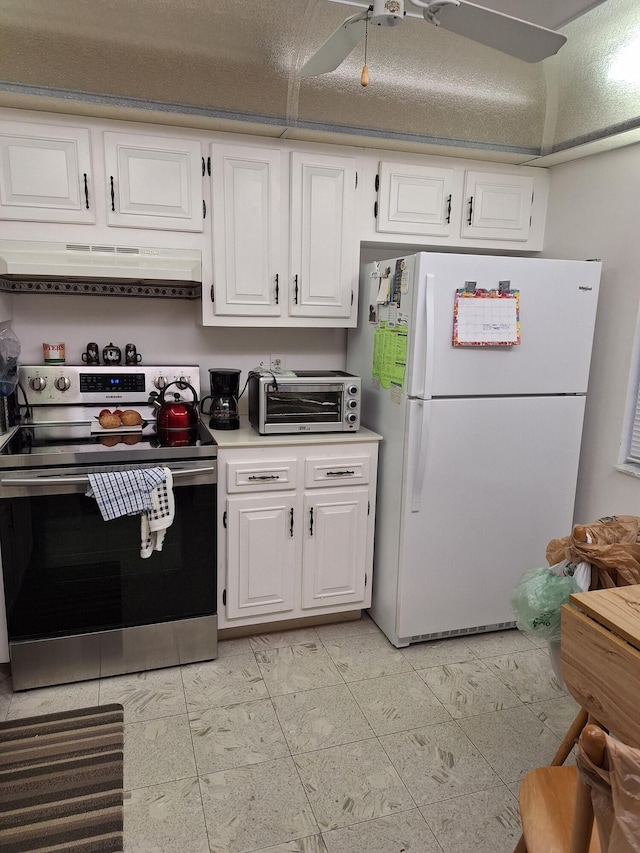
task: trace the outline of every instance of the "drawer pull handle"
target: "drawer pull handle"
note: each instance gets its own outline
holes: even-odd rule
[[[313,507],[311,507],[310,510],[310,536],[313,536],[314,514]]]
[[[290,537],[292,538],[294,534],[294,511],[293,506],[290,510]]]
[[[271,475],[252,475],[248,477],[248,481],[257,481],[255,480],[261,481],[278,480],[280,475]]]
[[[352,470],[338,470],[336,471],[327,471],[325,476],[341,476],[354,475],[356,471]]]

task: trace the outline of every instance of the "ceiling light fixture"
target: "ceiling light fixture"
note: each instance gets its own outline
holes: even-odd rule
[[[640,86],[640,34],[629,41],[618,51],[609,68],[608,77],[612,81]]]

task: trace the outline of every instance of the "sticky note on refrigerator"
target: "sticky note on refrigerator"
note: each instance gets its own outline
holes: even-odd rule
[[[390,276],[381,277],[377,296],[377,304],[385,304],[389,302],[390,294],[391,279]]]

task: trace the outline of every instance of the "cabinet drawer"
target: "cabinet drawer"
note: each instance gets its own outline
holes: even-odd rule
[[[241,492],[258,492],[275,490],[296,489],[296,479],[297,463],[295,459],[284,459],[282,460],[269,460],[262,462],[227,462],[227,489],[228,493]]]
[[[305,459],[305,488],[336,486],[343,482],[362,484],[368,484],[370,477],[370,456],[348,456],[350,457],[310,458]]]

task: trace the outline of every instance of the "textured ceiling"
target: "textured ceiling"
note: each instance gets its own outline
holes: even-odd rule
[[[202,124],[228,129],[323,138],[339,135],[347,142],[359,138],[370,144],[472,148],[525,159],[544,151],[557,118],[549,104],[561,102],[562,86],[555,69],[572,43],[572,29],[593,42],[587,21],[600,14],[599,28],[610,26],[608,14],[628,16],[637,0],[486,0],[485,5],[554,28],[560,27],[570,39],[557,57],[533,66],[413,18],[394,28],[372,28],[368,45],[369,87],[359,86],[364,51],[359,46],[334,73],[300,80],[297,69],[358,4],[328,0],[54,0],[0,0],[0,104],[67,111],[122,116],[130,111],[164,112],[173,123]],[[583,56],[573,43],[574,61]],[[562,132],[570,139],[571,119]],[[627,103],[626,120],[635,108]]]

